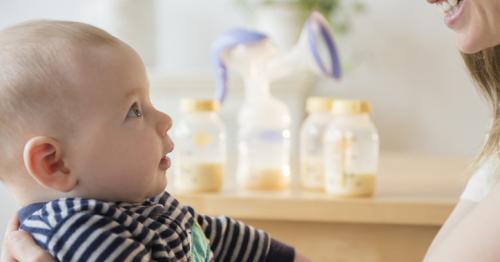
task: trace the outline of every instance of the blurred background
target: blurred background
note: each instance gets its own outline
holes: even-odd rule
[[[289,105],[293,118],[292,137],[296,137],[298,128],[305,115],[304,102],[307,97],[313,95],[335,96],[367,99],[372,103],[374,110],[373,119],[379,131],[382,153],[427,155],[431,156],[472,157],[478,152],[488,126],[489,114],[486,106],[478,94],[465,69],[454,43],[453,33],[443,24],[441,11],[422,0],[418,1],[384,0],[372,1],[361,1],[361,8],[351,6],[349,1],[339,1],[340,7],[331,16],[345,70],[344,78],[340,82],[322,78],[299,81],[284,80],[274,86],[272,92]],[[114,34],[133,46],[143,57],[150,75],[153,102],[159,108],[172,116],[175,123],[178,116],[179,97],[211,97],[215,90],[213,75],[209,54],[212,41],[223,31],[236,26],[259,29],[268,32],[285,51],[296,40],[281,34],[288,30],[300,29],[302,22],[291,17],[290,12],[281,10],[279,6],[288,1],[279,1],[275,9],[264,8],[255,1],[229,0],[141,0],[44,0],[0,0],[0,29],[30,19],[44,18],[81,21],[98,26]],[[229,162],[234,164],[235,114],[241,101],[241,84],[236,76],[232,76],[234,83],[221,113],[228,127],[229,153]],[[1,210],[0,217],[0,233],[3,233],[7,218],[18,208],[4,187],[0,185]],[[280,29],[276,23],[269,20],[273,18],[279,21],[287,21],[289,29]],[[230,164],[228,168],[230,177],[234,167]],[[296,159],[296,146],[292,159]]]

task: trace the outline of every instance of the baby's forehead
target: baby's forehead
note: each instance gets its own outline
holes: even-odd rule
[[[137,84],[144,81],[145,68],[140,58],[135,51],[130,48],[121,46],[100,46],[77,50],[73,58],[74,64],[73,68],[75,71],[74,79],[80,82],[88,82],[93,84],[93,86],[87,86],[86,89],[90,90],[108,87],[113,87],[119,85]]]
[[[76,91],[80,97],[87,97],[93,99],[89,102],[99,103],[100,102],[108,104],[113,103],[123,103],[130,99],[130,96],[134,89],[138,89],[139,93],[147,93],[148,83],[144,66],[140,58],[135,51],[126,46],[114,47],[105,47],[93,48],[87,52],[78,52],[74,60],[74,66],[72,74],[72,80]]]

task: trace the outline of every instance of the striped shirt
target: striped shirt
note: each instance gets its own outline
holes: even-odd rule
[[[73,198],[65,198],[43,203],[37,203],[29,205],[20,210],[21,229],[30,233],[38,244],[52,255],[57,261],[192,261],[192,227],[198,224],[208,241],[210,249],[208,261],[292,261],[294,257],[293,248],[274,240],[265,232],[244,224],[228,217],[213,217],[197,214],[191,207],[182,205],[169,193],[165,192],[140,204],[134,204],[119,202],[105,202],[91,199]]]

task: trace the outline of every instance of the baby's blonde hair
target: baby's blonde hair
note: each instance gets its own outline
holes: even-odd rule
[[[37,20],[18,24],[0,31],[0,179],[6,173],[13,172],[13,168],[18,167],[22,157],[23,142],[30,135],[45,135],[49,134],[57,135],[61,132],[71,130],[75,126],[71,117],[76,98],[71,91],[74,81],[67,69],[72,65],[72,53],[83,47],[106,45],[122,45],[121,41],[104,31],[91,25],[75,22],[47,20]]]

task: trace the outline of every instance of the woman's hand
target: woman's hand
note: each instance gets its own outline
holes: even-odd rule
[[[2,253],[0,259],[1,262],[29,261],[42,262],[50,262],[54,261],[52,257],[46,252],[37,245],[32,238],[27,232],[19,231],[19,221],[17,216],[14,216],[9,223],[5,234],[3,243],[2,248]]]

